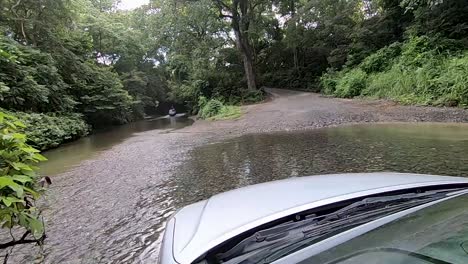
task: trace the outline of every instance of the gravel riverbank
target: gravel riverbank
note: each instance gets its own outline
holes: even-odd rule
[[[346,124],[380,122],[453,122],[464,123],[468,122],[468,110],[457,108],[449,108],[406,106],[399,105],[395,103],[381,100],[367,100],[341,99],[325,97],[319,94],[276,89],[266,89],[272,95],[272,99],[262,104],[243,106],[244,115],[241,119],[214,122],[204,121],[198,121],[192,126],[186,128],[179,132],[186,133],[219,132],[224,135],[229,134],[241,135],[248,133],[257,133],[302,130]]]

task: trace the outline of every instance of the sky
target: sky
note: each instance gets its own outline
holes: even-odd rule
[[[149,3],[149,0],[121,0],[121,4],[119,6],[120,9],[127,9],[125,10],[133,9],[145,4]]]

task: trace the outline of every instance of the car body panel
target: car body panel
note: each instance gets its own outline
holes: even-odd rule
[[[199,257],[214,247],[248,230],[283,217],[307,210],[341,201],[379,193],[404,189],[447,184],[468,183],[467,178],[395,173],[358,173],[356,174],[343,174],[314,176],[294,178],[250,186],[216,195],[207,200],[183,208],[174,215],[175,223],[175,232],[173,236],[173,257],[179,263],[191,263]]]

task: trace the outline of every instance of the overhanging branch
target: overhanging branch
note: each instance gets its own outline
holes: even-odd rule
[[[43,243],[43,242],[46,238],[45,232],[39,239],[26,239],[31,233],[32,232],[28,231],[23,234],[23,236],[18,240],[13,240],[9,242],[1,244],[0,245],[0,249],[3,249],[15,246],[15,245],[26,244],[38,243],[39,244]]]

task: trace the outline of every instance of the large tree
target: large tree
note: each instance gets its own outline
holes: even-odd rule
[[[255,0],[214,0],[220,11],[220,17],[230,19],[232,29],[234,33],[237,47],[242,57],[247,83],[249,90],[257,90],[257,80],[254,63],[254,49],[252,48],[249,31],[254,20],[256,14],[255,14],[263,3],[261,0],[253,1]]]

